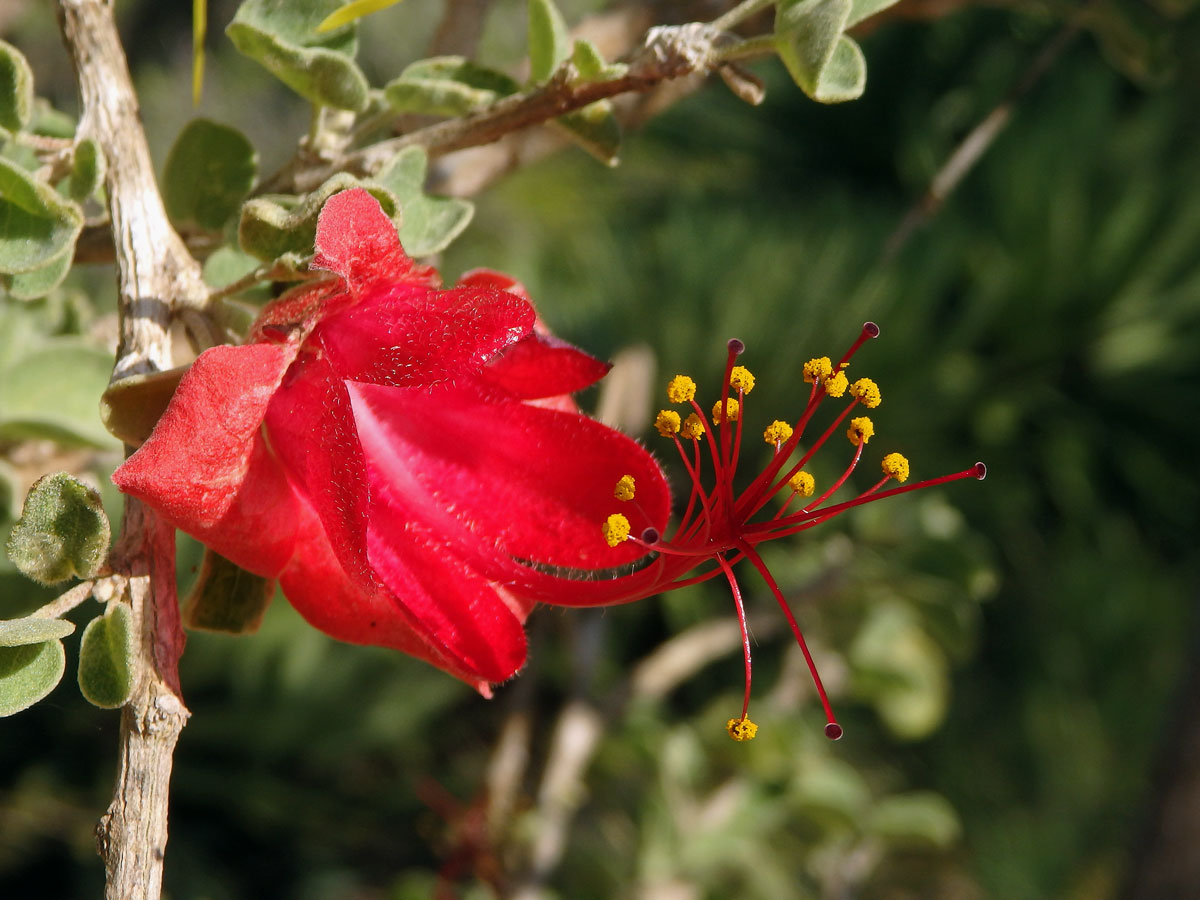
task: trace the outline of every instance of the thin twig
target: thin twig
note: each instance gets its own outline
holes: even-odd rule
[[[76,585],[49,603],[30,614],[30,618],[56,619],[85,602],[92,594],[97,582],[89,580]]]
[[[885,243],[883,254],[884,262],[893,259],[907,244],[916,231],[938,212],[952,193],[993,144],[1010,122],[1020,102],[1027,96],[1050,69],[1079,33],[1091,2],[1079,9],[1044,46],[1009,92],[960,143],[934,176],[924,194],[909,210]]]

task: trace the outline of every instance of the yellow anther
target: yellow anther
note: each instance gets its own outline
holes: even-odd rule
[[[850,395],[858,399],[866,408],[877,408],[881,402],[881,393],[875,382],[868,378],[861,378],[854,382],[849,389]]]
[[[702,418],[695,413],[691,413],[683,423],[680,432],[681,436],[688,439],[697,440],[705,433],[706,427]]]
[[[654,425],[660,435],[664,437],[670,437],[680,433],[681,419],[680,414],[672,410],[661,410],[657,416]]]
[[[633,499],[635,495],[635,483],[633,477],[629,475],[624,475],[618,481],[614,490],[614,497],[618,500],[624,502]]]
[[[833,370],[832,362],[829,357],[822,357],[809,360],[803,367],[803,380],[807,383],[817,383],[831,374]]]
[[[626,517],[618,513],[610,515],[602,526],[602,531],[605,539],[609,546],[614,548],[619,544],[629,538],[630,532],[630,523]]]
[[[696,392],[696,384],[691,378],[685,375],[677,375],[668,383],[667,392],[668,399],[673,403],[686,403],[692,401]]]
[[[766,443],[777,446],[787,441],[793,435],[793,429],[789,424],[781,420],[775,420],[766,428],[763,434]]]
[[[726,725],[726,729],[732,739],[740,742],[752,740],[756,735],[758,726],[746,717],[729,719]]]
[[[848,387],[848,380],[844,372],[839,370],[836,374],[826,379],[824,383],[825,392],[829,397],[838,398],[844,395]]]
[[[809,497],[814,493],[815,487],[815,480],[813,476],[806,472],[800,471],[789,480],[788,484],[792,491],[803,497]]]
[[[740,366],[732,367],[730,378],[730,385],[734,390],[739,390],[744,394],[749,394],[752,390],[755,383],[755,379],[752,373],[744,367]]]
[[[855,445],[865,445],[874,434],[873,424],[870,418],[866,417],[858,417],[851,420],[847,435],[851,443]]]
[[[898,482],[902,483],[908,479],[909,475],[909,463],[906,457],[896,451],[887,455],[883,458],[881,467],[884,474],[894,479]]]
[[[726,417],[730,421],[737,421],[740,416],[740,404],[736,399],[728,398],[725,409],[726,416],[722,416],[722,405],[721,401],[717,401],[712,410],[712,418],[714,422],[719,424],[725,421]]]

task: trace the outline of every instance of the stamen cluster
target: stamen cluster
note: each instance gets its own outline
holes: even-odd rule
[[[669,540],[650,527],[636,537],[625,514],[613,513],[603,525],[603,537],[612,548],[629,539],[658,555],[649,572],[638,573],[645,594],[674,589],[723,574],[731,588],[741,630],[745,670],[745,690],[741,717],[729,720],[727,731],[737,741],[753,739],[758,727],[748,718],[751,678],[751,653],[742,595],[731,566],[745,558],[758,571],[780,606],[805,657],[828,721],[824,733],[834,741],[842,735],[814,662],[787,600],[755,548],[763,542],[801,532],[868,501],[965,478],[983,478],[986,470],[982,463],[954,474],[882,491],[890,480],[902,485],[909,477],[909,461],[899,452],[888,453],[881,462],[882,478],[850,500],[826,505],[857,467],[875,429],[868,416],[850,417],[845,433],[853,449],[851,459],[842,474],[813,501],[817,482],[805,467],[857,408],[876,409],[883,400],[877,384],[867,377],[849,381],[843,371],[860,346],[880,333],[875,323],[866,323],[856,341],[835,365],[828,356],[811,359],[801,368],[804,382],[812,385],[804,409],[795,421],[773,420],[762,436],[775,450],[765,469],[738,493],[733,485],[740,457],[747,398],[756,381],[748,369],[734,363],[745,349],[741,341],[730,340],[721,393],[708,418],[696,398],[697,384],[690,376],[676,375],[666,387],[669,402],[691,408],[685,420],[679,411],[662,409],[654,422],[658,433],[674,442],[692,485],[684,513]],[[849,399],[832,422],[802,453],[799,445],[805,430],[824,400]],[[635,502],[633,479],[622,478],[613,492],[618,501]],[[784,496],[784,502],[774,514],[763,511],[774,496]],[[707,467],[712,469],[712,484],[706,488],[702,474]]]

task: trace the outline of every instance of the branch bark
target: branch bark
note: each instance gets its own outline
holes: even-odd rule
[[[206,293],[197,264],[169,223],[158,188],[127,64],[115,24],[112,0],[59,0],[61,32],[77,74],[83,110],[77,136],[95,138],[107,160],[106,186],[119,292],[119,343],[113,378],[171,368],[170,323],[175,310],[202,302]],[[122,713],[119,765],[113,801],[97,827],[98,846],[107,871],[106,897],[112,900],[154,900],[160,896],[164,851],[167,838],[167,803],[173,751],[188,714],[180,695],[177,666],[183,645],[175,587],[173,529],[148,508],[127,499],[121,536],[110,560],[114,572],[127,578],[124,601],[132,606],[136,653],[133,695]]]

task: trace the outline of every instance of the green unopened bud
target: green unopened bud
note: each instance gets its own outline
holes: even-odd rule
[[[256,632],[275,592],[275,581],[246,571],[220,555],[206,549],[198,579],[185,601],[183,615],[183,624],[193,629],[231,634],[247,634]]]
[[[98,572],[106,560],[110,536],[110,528],[98,492],[66,473],[57,473],[40,478],[32,487],[26,498],[20,519],[14,525],[7,545],[8,555],[23,574],[43,584],[54,584],[73,577],[90,578]]]

